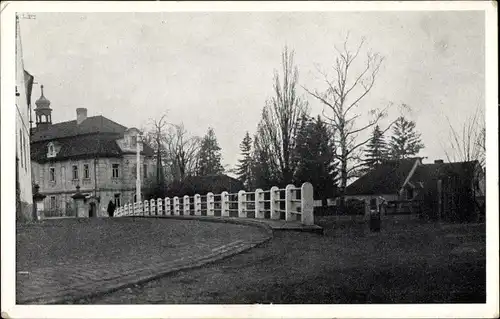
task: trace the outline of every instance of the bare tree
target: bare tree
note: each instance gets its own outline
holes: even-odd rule
[[[305,100],[297,95],[296,88],[298,84],[298,70],[294,63],[294,52],[285,47],[282,53],[282,77],[281,81],[278,71],[275,71],[274,78],[274,96],[267,101],[262,113],[262,118],[259,124],[257,134],[260,147],[265,148],[269,157],[266,164],[270,166],[273,170],[277,170],[277,174],[281,183],[288,183],[292,182],[296,164],[293,154],[295,147],[295,141],[302,116],[308,112],[308,106]]]
[[[333,127],[335,132],[334,142],[338,145],[335,157],[340,165],[340,189],[342,199],[349,178],[356,176],[358,169],[363,166],[362,155],[362,147],[370,141],[371,136],[359,142],[358,135],[366,130],[370,130],[382,119],[387,116],[387,111],[390,105],[382,109],[372,109],[367,112],[370,119],[363,123],[357,123],[361,116],[359,112],[362,101],[374,87],[379,71],[384,59],[380,54],[368,52],[363,66],[356,72],[354,67],[365,43],[364,38],[353,52],[348,47],[349,35],[347,35],[342,48],[334,47],[337,53],[337,57],[333,66],[333,77],[317,68],[328,88],[322,92],[314,91],[304,88],[308,93],[323,104],[323,115]],[[382,134],[391,127],[392,123],[381,129]]]
[[[150,147],[154,150],[156,161],[156,170],[154,180],[149,181],[148,191],[149,195],[153,198],[163,197],[166,190],[166,186],[164,168],[165,149],[164,144],[166,133],[166,128],[169,124],[166,120],[166,114],[163,114],[159,120],[155,119],[150,119],[148,124],[149,124],[147,129],[143,129],[142,142]]]
[[[449,145],[451,149],[445,147],[445,154],[449,162],[456,161],[477,161],[484,169],[485,163],[486,146],[485,143],[485,122],[484,115],[479,107],[477,108],[472,116],[471,116],[465,121],[460,129],[454,128],[448,117],[446,117],[450,130],[450,136]]]
[[[182,123],[181,124],[175,125],[173,127],[169,132],[166,138],[167,155],[170,166],[170,171],[174,180],[182,180],[187,176],[194,174],[196,166],[197,157],[200,145],[200,138],[195,136],[190,136]]]

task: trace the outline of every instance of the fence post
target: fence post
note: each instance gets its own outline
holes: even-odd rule
[[[264,195],[263,190],[259,188],[255,190],[255,218],[261,219],[265,217],[263,210],[265,208],[264,204],[265,203],[260,201],[264,200]]]
[[[288,184],[285,188],[285,220],[288,221],[294,221],[294,217],[296,217],[291,213],[296,212],[294,202],[293,202],[295,186],[291,184]]]
[[[243,218],[247,217],[246,198],[246,194],[244,190],[240,190],[238,193],[238,217]]]
[[[183,215],[190,215],[190,199],[188,195],[185,195],[183,198]]]
[[[163,207],[162,207],[163,205],[162,200],[161,198],[157,198],[157,215],[163,215]]]
[[[313,187],[311,183],[307,182],[302,184],[301,189],[301,220],[302,224],[307,225],[314,225],[314,198]]]
[[[152,199],[150,201],[150,215],[157,215],[156,212],[156,200]]]
[[[270,218],[275,220],[280,218],[280,211],[279,213],[280,205],[280,201],[279,203],[280,197],[280,191],[278,187],[274,186],[272,186],[270,192]]]
[[[164,211],[165,209],[165,215],[171,215],[171,201],[169,197],[166,197],[165,200],[165,206]]]
[[[221,194],[221,216],[224,217],[229,217],[228,197],[228,193],[227,191],[223,191]]]
[[[174,215],[180,215],[180,212],[179,199],[176,195],[173,199],[173,203]]]
[[[149,216],[150,214],[149,206],[149,202],[148,200],[144,200],[144,214],[145,216]]]
[[[197,216],[201,216],[201,196],[199,194],[195,194],[194,199],[194,205],[195,215]]]
[[[212,192],[208,192],[206,197],[207,203],[207,216],[214,216],[214,195]]]

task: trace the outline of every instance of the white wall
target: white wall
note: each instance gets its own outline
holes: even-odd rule
[[[33,202],[32,195],[31,169],[30,150],[30,144],[29,115],[24,77],[24,67],[21,41],[19,24],[16,20],[17,35],[16,40],[16,86],[18,94],[16,98],[16,157],[18,161],[17,173],[20,191],[20,204],[17,213],[28,219],[32,219],[32,206]]]

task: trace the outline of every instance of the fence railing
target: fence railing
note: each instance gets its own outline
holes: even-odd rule
[[[129,203],[117,208],[114,216],[163,216],[167,215],[182,216],[208,216],[231,217],[265,219],[293,221],[298,221],[305,225],[314,225],[314,210],[313,187],[310,183],[304,183],[300,188],[290,184],[282,189],[275,186],[268,190],[257,189],[253,193],[241,190],[237,193],[229,193],[225,191],[219,194],[214,194],[210,192],[205,195],[196,194],[191,196],[152,199],[141,202]]]

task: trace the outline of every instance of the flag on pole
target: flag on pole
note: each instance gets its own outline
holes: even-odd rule
[[[32,90],[34,79],[34,77],[29,73],[25,70],[24,71],[24,76],[26,91],[26,93],[27,103],[29,107],[31,104],[31,98]]]

